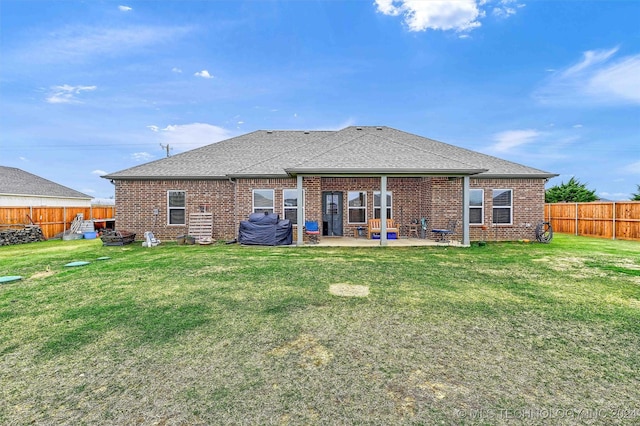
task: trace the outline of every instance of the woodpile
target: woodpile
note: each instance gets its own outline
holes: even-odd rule
[[[45,240],[42,230],[39,226],[27,226],[22,229],[12,229],[0,230],[0,246],[22,244],[36,242]]]

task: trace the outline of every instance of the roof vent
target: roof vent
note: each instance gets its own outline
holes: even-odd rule
[[[267,134],[271,134],[274,132],[271,130],[267,130],[266,132]]]
[[[311,132],[307,131],[304,131],[304,134],[308,134]]]
[[[356,130],[362,130],[362,127],[356,127]]]
[[[376,127],[376,130],[383,130],[383,128],[381,127]]]

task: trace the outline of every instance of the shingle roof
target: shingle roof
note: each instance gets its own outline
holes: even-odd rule
[[[17,168],[0,166],[0,194],[5,195],[16,195],[37,196],[91,199],[92,197],[80,192],[35,175]]]
[[[257,131],[169,157],[106,175],[110,179],[189,179],[218,179],[247,176],[280,177],[299,173],[408,174],[439,174],[478,175],[485,177],[528,177],[545,178],[556,176],[547,172],[387,127],[358,127],[353,126],[337,131]]]

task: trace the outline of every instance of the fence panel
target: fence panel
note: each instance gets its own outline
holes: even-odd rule
[[[545,220],[549,221],[555,232],[586,236],[615,239],[636,240],[640,241],[640,202],[626,201],[616,202],[569,203],[545,204]]]
[[[89,207],[54,207],[48,206],[26,207],[0,207],[0,227],[18,227],[31,224],[32,223],[40,226],[46,238],[50,238],[70,228],[71,223],[78,213],[82,213],[85,220],[100,219],[113,219],[115,216],[115,206],[96,205]]]

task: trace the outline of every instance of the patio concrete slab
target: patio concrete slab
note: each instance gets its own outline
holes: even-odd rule
[[[305,244],[309,246],[332,247],[380,247],[380,240],[362,238],[344,237],[326,237],[320,237],[318,244]],[[431,246],[454,247],[465,247],[459,241],[441,242],[429,239],[411,238],[399,238],[401,239],[387,240],[387,247],[408,247]]]

